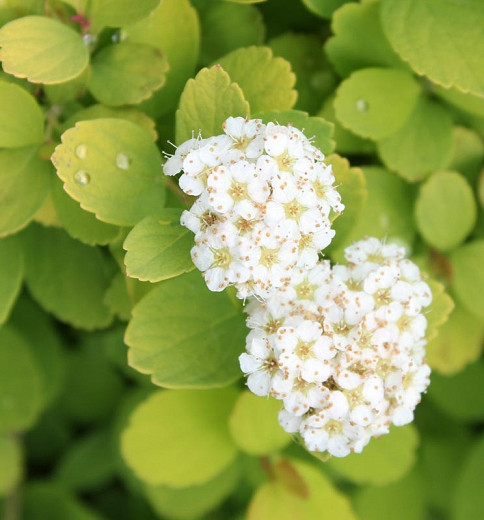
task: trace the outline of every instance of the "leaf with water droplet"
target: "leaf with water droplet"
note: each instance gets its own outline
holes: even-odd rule
[[[418,84],[411,74],[402,70],[390,69],[369,68],[356,71],[347,79],[341,83],[337,91],[334,105],[336,116],[343,125],[359,135],[377,140],[391,135],[401,128],[409,117],[418,99],[420,89]]]
[[[201,130],[204,136],[219,135],[222,131],[222,124],[228,116],[239,116],[246,117],[249,112],[249,105],[245,99],[239,85],[232,83],[228,74],[220,66],[214,66],[209,69],[205,68],[200,71],[195,78],[188,81],[180,99],[179,108],[176,113],[176,142],[180,144],[192,137],[192,133]]]
[[[130,166],[131,162],[127,155],[121,152],[116,155],[116,166],[121,169],[126,170],[128,170]]]
[[[52,168],[48,161],[42,160],[38,157],[39,146],[30,148],[6,149],[0,151],[0,237],[16,232],[26,226],[31,220],[42,205],[48,194],[50,182],[50,178],[53,173]]]
[[[158,150],[148,133],[132,122],[120,119],[93,119],[95,120],[78,122],[75,127],[66,131],[62,136],[62,144],[57,147],[52,158],[59,176],[64,182],[64,189],[87,210],[93,212],[102,221],[113,224],[130,226],[135,224],[149,214],[155,214],[163,208],[165,197],[165,187],[162,181],[161,157]],[[121,154],[130,160],[129,169],[123,169],[116,164]],[[86,146],[85,158],[80,159],[75,152],[79,145]]]
[[[105,47],[93,58],[91,66],[91,74],[88,85],[89,90],[97,100],[106,105],[113,106],[136,104],[150,97],[152,93],[163,85],[168,67],[167,63],[160,51],[154,47],[141,44],[122,43]]]
[[[41,410],[41,378],[37,367],[27,344],[19,334],[8,326],[3,326],[0,330],[0,432],[22,431],[29,428],[36,420]]]
[[[62,230],[32,225],[22,234],[25,256],[25,273],[26,283],[32,296],[47,310],[60,320],[79,328],[92,329],[104,327],[111,321],[109,310],[103,303],[103,297],[109,283],[109,276],[107,270],[107,261],[100,250],[86,245],[71,238]]]
[[[296,78],[288,61],[279,57],[274,57],[271,49],[267,47],[252,46],[245,48],[240,48],[216,61],[229,75],[231,80],[239,85],[253,112],[259,112],[271,110],[290,110],[294,105],[297,98],[297,93],[294,89]]]
[[[27,16],[14,20],[0,28],[0,59],[4,71],[21,78],[25,78],[34,83],[53,84],[65,82],[80,75],[87,66],[89,59],[88,50],[80,35],[71,28],[57,20],[41,16]]]
[[[177,276],[183,273],[193,270],[194,266],[190,256],[190,250],[194,244],[193,233],[179,224],[181,210],[169,209],[161,212],[157,217],[149,216],[144,219],[135,226],[128,235],[123,245],[126,251],[125,262],[127,274],[142,281],[156,282]]]
[[[125,341],[130,347],[128,357],[130,365],[143,373],[151,374],[153,383],[170,388],[206,388],[227,385],[241,376],[238,359],[245,343],[246,329],[243,316],[234,306],[226,292],[218,293],[209,292],[199,272],[195,271],[165,281],[146,295],[133,309],[132,318],[126,332]],[[176,360],[172,357],[176,351]]]

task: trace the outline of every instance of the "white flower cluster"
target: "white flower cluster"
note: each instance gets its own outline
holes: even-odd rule
[[[164,166],[164,173],[168,175],[182,174],[179,180],[180,187],[186,194],[198,197],[192,207],[182,215],[181,223],[195,233],[195,244],[191,252],[193,263],[202,271],[209,290],[220,291],[229,285],[236,285],[240,299],[252,296],[266,298],[274,288],[279,288],[288,284],[296,267],[311,269],[318,263],[318,253],[330,243],[334,235],[330,219],[344,209],[340,196],[335,188],[331,167],[324,163],[324,156],[297,128],[270,123],[266,125],[260,120],[229,117],[223,124],[224,134],[206,139],[194,138],[180,145]]]
[[[345,254],[348,264],[331,267],[327,260],[308,270],[296,269],[290,284],[277,290],[264,302],[253,299],[247,307],[247,324],[252,329],[247,338],[246,351],[240,358],[241,370],[248,375],[247,383],[250,390],[260,396],[271,396],[282,401],[284,406],[279,416],[280,425],[288,432],[300,434],[309,451],[327,452],[338,457],[361,451],[371,437],[387,433],[391,424],[403,425],[413,420],[413,411],[429,383],[430,368],[425,364],[425,334],[427,323],[422,311],[431,301],[431,291],[421,277],[418,267],[404,257],[405,250],[394,245],[386,245],[374,238],[368,238],[347,248]]]

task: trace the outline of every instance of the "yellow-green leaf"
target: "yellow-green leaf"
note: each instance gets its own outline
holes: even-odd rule
[[[149,214],[157,212],[164,205],[165,188],[162,182],[161,159],[159,152],[148,133],[132,122],[120,119],[97,119],[90,121],[82,121],[62,135],[62,144],[57,147],[52,157],[59,176],[64,182],[64,189],[87,210],[93,212],[101,221],[121,225],[133,225]]]
[[[195,269],[190,256],[190,250],[194,244],[194,234],[179,224],[181,210],[170,210],[162,211],[157,217],[149,216],[144,219],[135,226],[128,235],[122,247],[127,251],[125,258],[125,263],[128,276],[144,281],[156,282],[177,276]]]
[[[44,117],[42,112],[34,97],[17,85],[4,81],[0,81],[0,147],[14,148],[43,143],[44,138]]]
[[[228,116],[241,116],[246,117],[249,113],[249,105],[245,99],[241,89],[237,84],[231,82],[229,75],[219,65],[209,68],[205,68],[200,71],[195,78],[188,81],[180,99],[179,108],[176,113],[176,142],[179,144],[201,131],[204,138],[220,134],[222,130],[222,124]]]
[[[418,74],[427,76],[433,81],[446,87],[456,86],[462,91],[484,96],[484,70],[482,59],[484,52],[484,40],[481,29],[484,25],[484,3],[480,0],[468,0],[464,2],[456,2],[452,0],[382,0],[381,13],[382,24],[386,35],[393,47],[411,66]]]
[[[38,146],[30,148],[21,148],[10,150],[0,150],[0,235],[3,236],[14,233],[27,225],[42,205],[48,194],[50,183],[50,177],[53,173],[50,164],[38,157]]]
[[[227,467],[235,458],[237,450],[229,434],[227,419],[238,392],[231,388],[224,389],[197,391],[190,390],[170,391],[160,391],[151,395],[135,409],[122,436],[122,454],[127,463],[141,479],[150,484],[162,484],[174,487],[185,487],[206,482],[213,478]]]
[[[7,319],[11,309],[17,297],[21,287],[24,269],[23,264],[23,253],[16,236],[0,239],[0,325],[4,323]]]
[[[90,3],[89,16],[94,26],[98,30],[104,26],[113,27],[123,27],[126,25],[131,24],[146,17],[160,4],[160,0],[91,0],[88,4]]]
[[[432,296],[432,301],[429,307],[426,308],[425,313],[427,320],[426,340],[429,341],[436,337],[440,326],[444,324],[448,319],[455,306],[455,305],[452,299],[445,291],[444,285],[434,280],[430,279],[426,281],[431,290]]]
[[[39,372],[28,346],[20,335],[10,328],[5,326],[0,329],[0,432],[21,431],[31,427],[39,415],[42,403],[41,396],[41,380]]]
[[[433,172],[447,167],[452,157],[453,147],[452,121],[449,113],[441,105],[422,97],[418,102],[409,118],[401,128],[394,134],[378,142],[378,151],[385,165],[391,170],[397,171],[401,176],[411,182],[420,180]]]
[[[412,424],[401,427],[392,427],[389,434],[383,435],[379,438],[373,438],[360,454],[353,454],[344,458],[332,458],[328,462],[331,468],[344,477],[358,484],[384,485],[398,480],[410,471],[416,460],[416,451],[419,441],[418,432]]]
[[[242,351],[247,331],[243,317],[231,302],[230,297],[225,293],[215,293],[208,291],[200,273],[197,271],[164,281],[141,300],[133,310],[133,317],[126,332],[125,340],[130,348],[128,357],[130,365],[143,373],[150,373],[155,384],[171,388],[203,388],[227,385],[241,376],[238,360],[238,356]]]
[[[22,472],[22,454],[20,444],[18,440],[12,436],[3,434],[0,434],[0,459],[2,462],[0,466],[0,497],[7,495],[13,490],[20,480]]]
[[[267,47],[252,46],[245,48],[240,48],[221,58],[217,62],[229,74],[231,81],[236,82],[241,88],[245,97],[249,103],[252,111],[257,112],[272,110],[290,110],[294,105],[297,98],[297,93],[294,87],[296,80],[295,74],[291,70],[290,63],[281,57],[274,57],[271,49]]]
[[[356,71],[347,79],[341,83],[337,91],[334,105],[336,116],[341,124],[361,136],[379,140],[391,135],[401,128],[410,116],[417,102],[420,89],[418,84],[410,73],[398,69],[369,68]]]
[[[248,391],[244,391],[238,398],[234,408],[231,413],[229,423],[231,435],[240,449],[252,455],[264,455],[284,448],[291,440],[291,436],[286,433],[281,427],[278,422],[278,413],[281,409],[281,403],[274,399],[267,399],[261,398]]]
[[[415,219],[419,231],[428,244],[444,251],[453,249],[466,238],[474,226],[477,215],[476,202],[471,188],[465,178],[457,172],[446,171],[433,174],[420,188],[415,207]]]
[[[106,105],[113,106],[136,104],[150,97],[152,93],[163,85],[168,66],[160,51],[154,47],[142,44],[121,43],[108,46],[95,55],[92,61],[92,69],[89,81],[89,90],[97,100]]]
[[[17,77],[26,78],[31,82],[49,84],[61,83],[74,78],[81,74],[88,64],[89,58],[88,50],[80,35],[69,27],[56,20],[42,16],[28,16],[11,21],[0,29],[0,61],[2,61],[3,70]]]

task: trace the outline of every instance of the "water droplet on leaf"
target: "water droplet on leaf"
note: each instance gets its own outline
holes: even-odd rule
[[[81,144],[76,147],[75,153],[78,158],[83,159],[86,157],[87,153],[87,148],[85,145]]]
[[[85,186],[89,184],[90,180],[90,177],[88,173],[84,170],[80,170],[75,173],[74,178],[75,182],[81,186]]]
[[[123,153],[119,152],[116,156],[116,166],[121,169],[125,170],[129,169],[130,165],[130,161],[128,157]]]
[[[356,109],[360,112],[365,112],[368,110],[369,106],[367,101],[363,99],[358,99],[355,104],[356,104]]]

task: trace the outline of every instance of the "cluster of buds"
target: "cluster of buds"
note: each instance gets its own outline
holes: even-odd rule
[[[192,207],[183,213],[181,223],[195,233],[195,245],[191,251],[192,261],[203,273],[209,290],[220,291],[229,285],[236,285],[240,299],[252,296],[267,298],[273,289],[288,285],[295,267],[309,269],[317,265],[319,252],[329,245],[335,233],[331,226],[331,220],[345,208],[335,187],[331,167],[324,163],[324,156],[297,128],[270,123],[266,125],[260,120],[229,117],[223,124],[224,134],[206,139],[194,138],[180,145],[164,166],[165,175],[180,174],[179,185],[186,194],[198,197]]]
[[[371,438],[388,432],[390,424],[403,425],[413,421],[413,412],[429,382],[430,369],[425,363],[425,334],[427,322],[421,311],[431,303],[431,291],[421,277],[418,267],[404,257],[404,250],[394,245],[386,245],[372,237],[346,248],[347,265],[331,266],[328,261],[323,261],[309,271],[299,270],[289,285],[276,291],[265,301],[252,300],[246,309],[248,314],[247,325],[252,329],[247,338],[246,352],[240,356],[241,369],[248,377],[249,390],[260,396],[271,396],[282,401],[284,406],[279,416],[280,425],[288,432],[299,434],[310,451],[326,452],[338,457],[361,451]]]
[[[230,116],[223,125],[224,134],[206,139],[193,138],[179,146],[163,167],[166,175],[180,174],[179,185],[186,194],[198,197],[191,208],[183,212],[180,222],[195,234],[195,244],[191,251],[192,260],[202,273],[209,289],[216,292],[234,284],[239,298],[248,299],[246,352],[239,357],[250,390],[260,396],[271,396],[283,402],[278,421],[287,432],[298,434],[309,451],[325,452],[338,457],[361,451],[371,438],[388,432],[390,425],[403,425],[413,420],[413,412],[429,382],[430,369],[425,363],[425,335],[427,323],[422,310],[431,303],[432,294],[416,265],[404,258],[405,250],[369,237],[345,249],[347,264],[331,266],[329,261],[320,259],[320,252],[329,245],[334,235],[331,222],[344,208],[334,184],[335,179],[321,152],[297,128]]]

